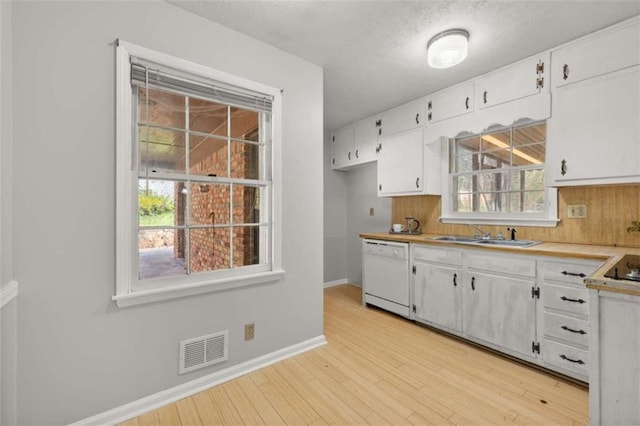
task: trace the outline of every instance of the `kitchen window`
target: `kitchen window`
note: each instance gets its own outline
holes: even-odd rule
[[[279,91],[195,64],[124,42],[119,40],[117,50],[118,65],[117,120],[117,279],[115,301],[123,306],[277,280],[281,277],[274,223],[278,174],[273,165],[274,145],[278,144],[277,121],[279,117],[280,95]]]
[[[443,215],[443,221],[457,222],[491,223],[544,222],[555,214],[555,191],[547,189],[545,185],[545,161],[547,125],[544,121],[504,127],[494,127],[487,131],[479,134],[463,134],[449,141],[449,192],[445,198],[447,214]],[[545,226],[554,225],[557,221],[552,219]]]

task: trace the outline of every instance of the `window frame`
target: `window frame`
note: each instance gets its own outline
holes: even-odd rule
[[[441,205],[442,213],[440,219],[442,223],[462,224],[513,225],[549,227],[556,227],[559,221],[557,211],[557,189],[548,187],[546,183],[546,162],[536,167],[511,166],[499,169],[503,172],[507,170],[511,172],[529,169],[541,169],[545,174],[545,182],[543,186],[545,200],[543,209],[539,212],[454,212],[455,193],[454,178],[460,175],[453,170],[455,158],[452,158],[453,153],[451,147],[458,138],[484,135],[508,129],[511,136],[516,129],[546,121],[547,125],[547,135],[545,143],[548,144],[549,120],[532,120],[524,119],[515,122],[509,126],[492,126],[477,134],[459,134],[454,138],[448,140],[446,152],[443,161],[443,181],[447,183],[442,195]],[[482,174],[482,169],[468,174]]]
[[[282,101],[281,90],[182,59],[117,39],[116,44],[116,291],[112,299],[121,307],[253,285],[279,281],[284,275],[281,259],[281,231],[278,225],[281,221],[281,183],[280,160]],[[268,194],[267,232],[270,236],[268,243],[266,264],[184,275],[160,277],[149,280],[140,280],[132,273],[138,270],[138,222],[137,205],[139,173],[137,165],[132,164],[138,157],[132,152],[135,143],[133,135],[134,117],[133,94],[131,80],[131,56],[204,79],[268,95],[273,97],[271,117],[271,148],[262,161],[267,162],[271,170],[270,186],[263,191]]]

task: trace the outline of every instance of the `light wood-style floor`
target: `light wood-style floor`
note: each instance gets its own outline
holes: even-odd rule
[[[562,424],[588,424],[588,391],[582,387],[436,332],[380,310],[361,306],[361,289],[350,284],[325,289],[325,334],[329,345],[294,357],[231,381],[128,421],[125,425],[273,424],[469,424],[492,425],[506,423],[539,425]]]

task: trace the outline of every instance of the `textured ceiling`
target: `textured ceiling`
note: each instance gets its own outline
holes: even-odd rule
[[[625,19],[640,14],[640,0],[624,1],[521,1],[471,0],[420,1],[193,1],[170,1],[176,6],[251,36],[323,67],[324,71],[324,128],[334,129],[524,58]],[[426,43],[435,33],[452,28],[462,28],[470,33],[468,58],[461,64],[448,70],[436,70],[428,67],[426,59]]]

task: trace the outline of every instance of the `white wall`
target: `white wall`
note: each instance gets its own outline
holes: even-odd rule
[[[347,262],[347,190],[348,174],[340,171],[332,171],[331,166],[331,131],[325,131],[324,144],[324,267],[324,282],[329,284],[338,281],[347,280],[348,275]]]
[[[12,163],[12,104],[12,87],[11,83],[12,47],[12,3],[0,1],[0,294],[3,294],[2,290],[6,290],[13,277],[12,258],[13,231],[12,218],[12,189],[11,185]],[[17,361],[16,357],[17,345],[17,300],[14,299],[5,304],[6,299],[0,305],[0,424],[5,425],[16,424],[16,379]]]
[[[377,198],[377,179],[376,163],[369,163],[356,167],[348,172],[347,183],[347,232],[346,236],[347,248],[348,279],[350,283],[362,285],[362,261],[360,232],[386,232],[391,226],[391,198]],[[374,207],[374,216],[369,216],[370,207]]]
[[[13,4],[13,150],[14,278],[20,282],[18,321],[18,423],[23,424],[61,424],[84,418],[224,368],[321,335],[323,266],[322,69],[267,45],[162,2],[18,2]],[[283,264],[287,276],[279,283],[120,309],[111,300],[115,286],[115,240],[114,39],[118,38],[283,89]],[[178,377],[178,341],[225,329],[230,330],[230,362]],[[242,342],[242,326],[249,321],[256,323],[256,339]]]

